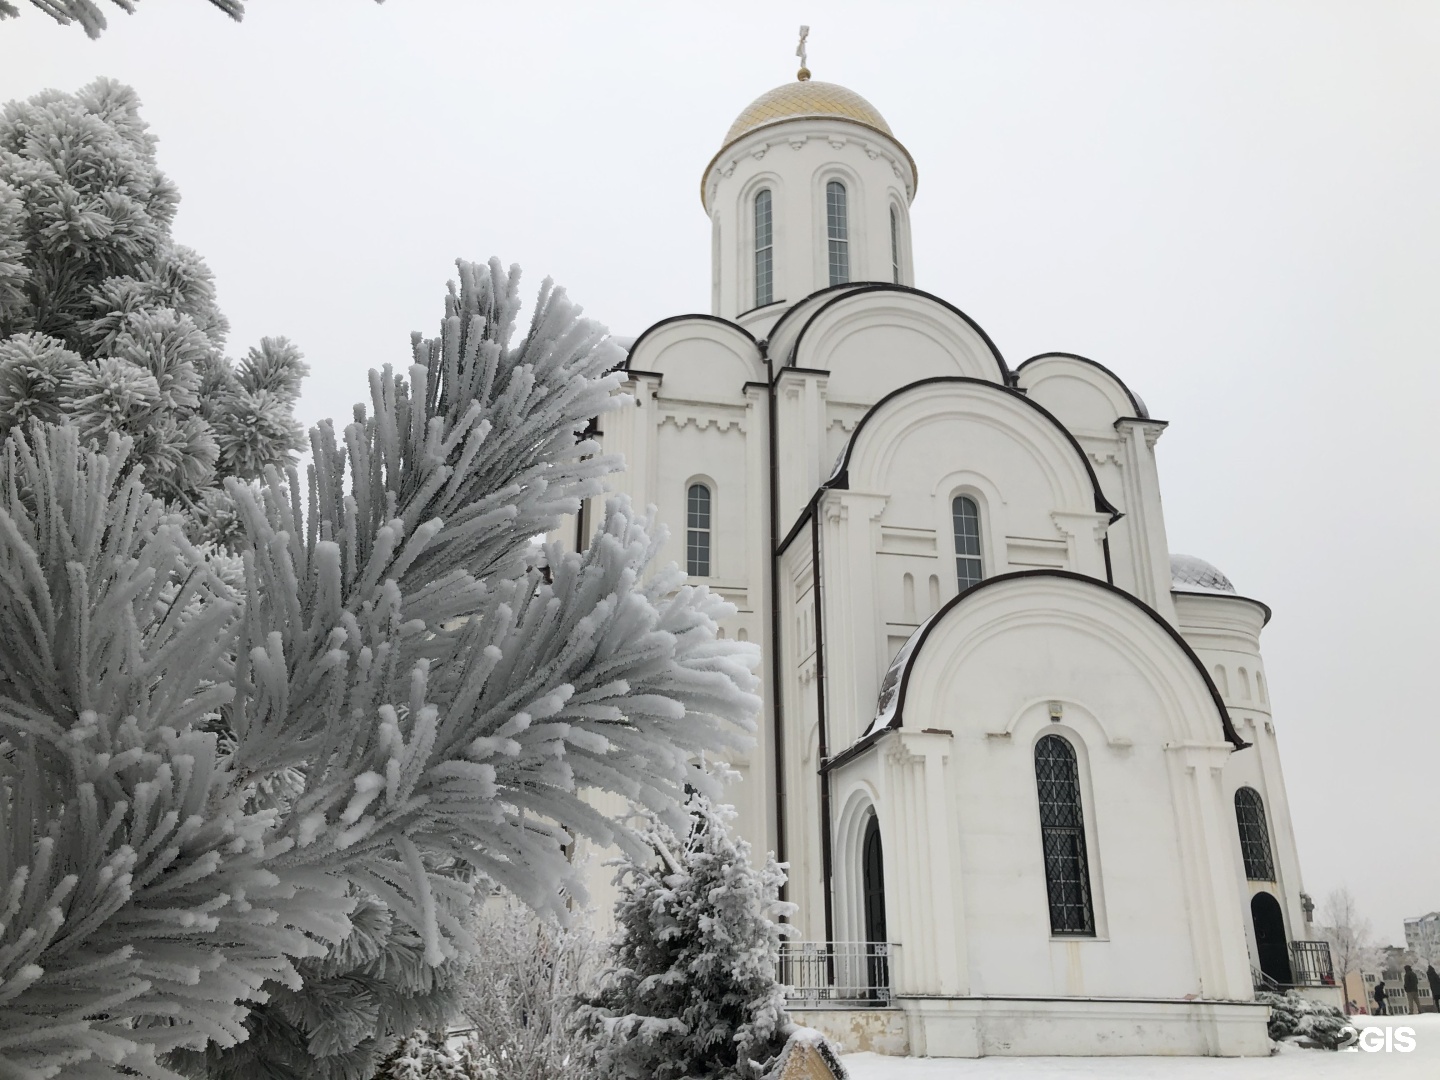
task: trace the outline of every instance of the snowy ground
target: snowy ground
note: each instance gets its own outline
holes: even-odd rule
[[[1405,1026],[1414,1029],[1415,1049],[1411,1052],[1334,1052],[1284,1047],[1280,1054],[1264,1059],[1168,1058],[1015,1058],[989,1057],[976,1060],[893,1058],[867,1053],[847,1055],[842,1058],[853,1080],[1120,1080],[1351,1080],[1437,1080],[1440,1076],[1440,1013],[1407,1017],[1355,1017],[1356,1026]]]

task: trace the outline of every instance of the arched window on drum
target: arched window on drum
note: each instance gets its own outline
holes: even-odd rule
[[[827,249],[830,286],[850,282],[847,191],[844,184],[838,181],[829,181],[826,189]]]
[[[764,189],[756,194],[754,205],[755,290],[754,306],[759,307],[771,304],[774,300],[772,192],[768,189]]]

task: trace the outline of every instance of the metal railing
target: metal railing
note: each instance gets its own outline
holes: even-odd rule
[[[1336,981],[1332,963],[1329,943],[1324,941],[1294,941],[1290,943],[1292,974],[1292,986],[1336,986]]]
[[[1278,982],[1262,971],[1251,965],[1253,989],[1258,992],[1263,991],[1277,993],[1283,989]]]
[[[869,942],[791,942],[782,943],[777,969],[777,980],[787,987],[787,1003],[796,1007],[816,1007],[833,1004],[880,1007],[889,1005],[893,994],[893,967],[899,947],[893,943]]]

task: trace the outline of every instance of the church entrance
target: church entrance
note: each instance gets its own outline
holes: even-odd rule
[[[1257,892],[1251,900],[1252,918],[1260,967],[1264,974],[1283,986],[1293,983],[1282,910],[1274,896],[1266,892]]]
[[[867,982],[872,994],[889,988],[888,949],[878,948],[888,942],[883,871],[883,853],[878,820],[872,811],[867,821],[862,846],[862,875],[863,907],[866,953]]]

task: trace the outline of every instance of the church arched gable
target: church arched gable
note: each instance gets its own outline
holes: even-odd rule
[[[944,377],[920,381],[892,392],[869,409],[855,427],[838,464],[830,486],[865,491],[928,490],[957,468],[990,471],[1001,466],[994,456],[966,450],[952,438],[968,424],[977,432],[989,432],[991,443],[1004,443],[1044,478],[1049,498],[1043,512],[1092,510],[1117,515],[1102,492],[1092,466],[1073,436],[1048,412],[1020,394],[983,380],[965,377]],[[900,462],[906,455],[908,441],[929,432],[935,445],[923,449],[934,477],[917,485],[915,473],[900,475]],[[1020,498],[1019,491],[1006,491],[995,481],[1006,500]]]
[[[1137,598],[1103,581],[1062,570],[1028,570],[991,577],[945,604],[903,648],[885,682],[893,700],[881,700],[879,710],[890,728],[979,727],[986,736],[1009,738],[1023,711],[1019,696],[1024,687],[1028,700],[1038,693],[1082,703],[1106,730],[1108,744],[1118,748],[1158,736],[1184,742],[1213,743],[1222,738],[1237,749],[1245,747],[1203,663],[1169,623]]]
[[[981,328],[958,308],[919,290],[890,283],[869,283],[834,296],[811,313],[789,347],[786,365],[829,371],[829,400],[866,406],[905,384],[939,376],[966,376],[1005,385],[1010,375],[998,350]]]
[[[1123,417],[1149,418],[1149,413],[1144,404],[1116,374],[1098,362],[1076,354],[1055,352],[1033,356],[1022,363],[1015,371],[1016,385],[1062,420],[1068,429],[1113,437],[1115,421]]]
[[[709,315],[691,314],[664,320],[651,326],[636,339],[624,366],[626,370],[655,372],[663,375],[662,394],[669,399],[743,403],[745,383],[766,381],[767,373],[759,346],[752,335],[732,322]]]

